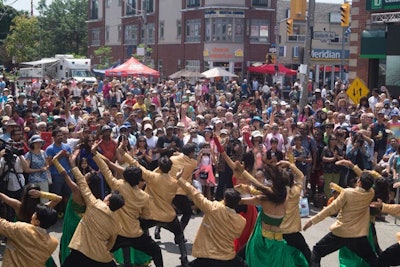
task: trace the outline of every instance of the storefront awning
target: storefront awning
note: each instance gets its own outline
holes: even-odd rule
[[[386,57],[386,35],[384,30],[365,30],[362,32],[361,41],[361,51],[360,56],[361,58],[380,59],[385,59]]]

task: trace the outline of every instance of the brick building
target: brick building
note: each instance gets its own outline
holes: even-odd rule
[[[160,71],[161,77],[164,78],[180,69],[186,68],[197,71],[203,71],[217,66],[222,67],[243,77],[247,67],[253,62],[265,62],[266,55],[275,42],[274,26],[276,25],[276,0],[113,0],[89,0],[88,36],[89,42],[89,55],[93,55],[95,50],[101,46],[108,46],[112,48],[112,55],[113,61],[125,61],[135,53],[139,44],[144,44],[152,49],[147,58],[146,64]],[[97,59],[93,58],[93,63],[96,64]]]

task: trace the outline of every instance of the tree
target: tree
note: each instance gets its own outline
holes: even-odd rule
[[[87,31],[86,22],[88,11],[88,0],[53,0],[48,7],[45,0],[40,0],[38,8],[40,16],[39,18],[40,24],[41,36],[43,41],[46,46],[42,51],[44,56],[53,56],[56,54],[70,54],[87,55]]]
[[[22,13],[23,12],[19,12],[12,7],[11,6],[3,5],[1,0],[0,1],[0,62],[6,64],[11,62],[11,57],[9,57],[6,51],[5,44],[5,40],[7,36],[10,32],[10,27],[12,23],[12,21],[17,15],[21,15]]]
[[[7,54],[11,56],[16,62],[20,62],[32,60],[37,59],[39,55],[40,44],[39,35],[38,37],[39,29],[39,23],[37,17],[28,17],[23,15],[15,17],[12,21],[13,25],[9,28],[11,33],[7,36],[5,43]]]
[[[107,47],[103,46],[101,47],[100,47],[94,51],[95,56],[99,59],[100,64],[97,65],[97,68],[102,69],[104,69],[110,66],[111,58],[112,60],[111,54],[112,50],[111,47]]]

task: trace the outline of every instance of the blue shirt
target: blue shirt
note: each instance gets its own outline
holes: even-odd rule
[[[72,153],[72,149],[71,148],[68,144],[62,143],[61,142],[61,146],[58,146],[53,143],[51,145],[47,147],[46,152],[47,156],[52,157],[53,157],[57,154],[62,150],[66,150],[68,153]],[[68,173],[70,173],[71,169],[68,158],[66,157],[62,157],[59,161],[60,163],[66,171]],[[50,173],[51,171],[52,176],[60,176],[60,175],[56,168],[52,165],[50,168]]]

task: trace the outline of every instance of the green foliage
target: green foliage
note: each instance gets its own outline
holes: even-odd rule
[[[97,68],[102,69],[109,67],[112,59],[111,54],[112,50],[111,47],[107,47],[103,46],[101,47],[100,47],[94,51],[95,56],[99,59],[100,64],[97,65]]]
[[[5,46],[5,40],[7,36],[10,32],[10,27],[12,23],[12,21],[17,15],[21,15],[22,13],[23,12],[19,12],[10,6],[4,5],[3,5],[1,0],[0,1],[0,62],[3,64],[7,64],[5,63],[11,62],[11,57],[7,54]]]
[[[39,58],[39,49],[40,43],[38,34],[39,32],[39,23],[37,17],[28,17],[24,16],[16,16],[12,21],[13,25],[9,28],[11,33],[7,36],[5,43],[5,47],[8,54],[13,57],[16,62],[20,62],[32,60]]]
[[[42,57],[48,57],[53,56],[56,54],[64,54],[69,53],[79,55],[87,55],[87,31],[86,22],[88,11],[88,0],[53,0],[50,5],[46,5],[46,0],[40,0],[38,5],[40,26],[41,26],[41,36],[44,44],[46,44],[42,49]]]

